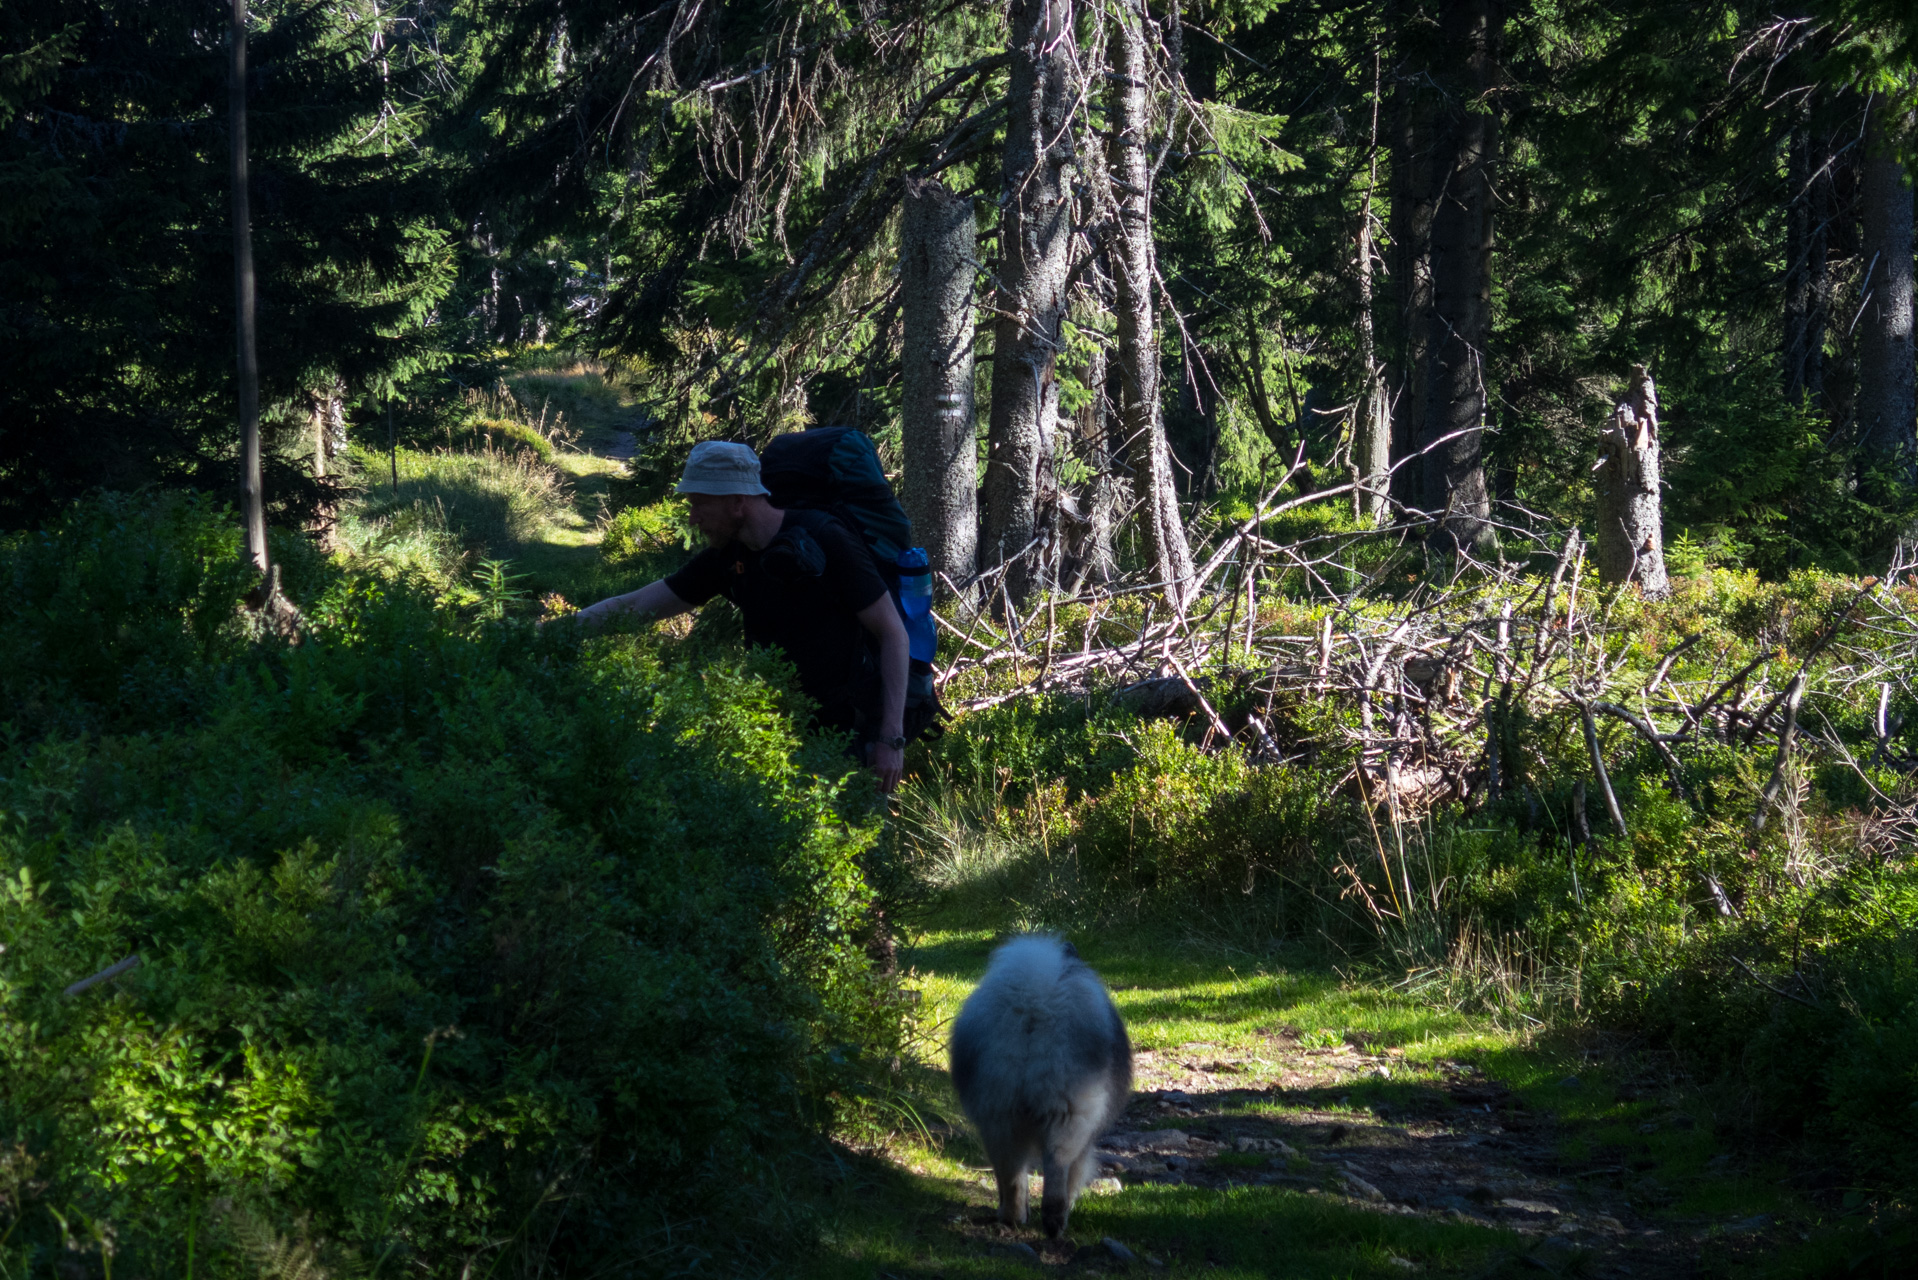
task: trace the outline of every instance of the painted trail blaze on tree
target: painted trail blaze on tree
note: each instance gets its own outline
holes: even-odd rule
[[[1661,476],[1657,392],[1644,365],[1636,365],[1626,399],[1617,405],[1600,438],[1600,457],[1595,476],[1597,496],[1597,563],[1602,580],[1608,583],[1638,582],[1647,598],[1662,598],[1670,591],[1662,550]]]
[[[974,422],[974,278],[977,267],[977,232],[971,197],[951,194],[941,182],[908,179],[903,199],[901,281],[904,472],[900,496],[934,572],[962,585],[976,570],[977,449]]]

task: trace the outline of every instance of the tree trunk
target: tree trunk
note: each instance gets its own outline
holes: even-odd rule
[[[1433,172],[1444,184],[1432,216],[1430,349],[1425,412],[1421,430],[1423,507],[1448,512],[1432,543],[1442,551],[1489,536],[1490,505],[1482,458],[1486,397],[1484,360],[1491,329],[1490,299],[1493,239],[1493,194],[1499,129],[1491,94],[1496,88],[1502,11],[1494,0],[1447,0],[1439,18],[1452,97],[1436,129]]]
[[[1430,31],[1411,25],[1400,6],[1395,6],[1392,18],[1398,65],[1394,76],[1392,125],[1389,142],[1390,180],[1390,277],[1394,290],[1392,362],[1387,377],[1392,391],[1391,454],[1395,462],[1415,455],[1423,437],[1430,352],[1429,330],[1432,298],[1431,235],[1437,198],[1432,151],[1439,98],[1429,84]],[[1407,464],[1393,473],[1392,496],[1405,505],[1418,506],[1422,501],[1420,468]]]
[[[1594,478],[1597,492],[1597,565],[1602,581],[1610,583],[1638,582],[1646,598],[1664,598],[1670,590],[1662,553],[1661,477],[1656,389],[1644,366],[1636,365],[1626,399],[1618,404],[1600,439],[1600,464]]]
[[[974,426],[974,280],[977,267],[976,222],[970,197],[953,196],[939,181],[908,181],[904,204],[901,257],[904,505],[933,570],[963,587],[977,570],[977,444]]]
[[[1076,420],[1079,452],[1092,474],[1074,498],[1074,534],[1070,548],[1072,565],[1068,593],[1075,594],[1086,582],[1107,583],[1118,574],[1113,537],[1123,501],[1123,484],[1116,472],[1123,440],[1114,420],[1117,397],[1107,395],[1108,365],[1103,348],[1093,348],[1083,372],[1084,385],[1092,394]]]
[[[320,392],[309,392],[309,431],[313,444],[312,469],[315,478],[325,478],[327,474],[327,436],[325,418],[325,397]]]
[[[1357,241],[1358,321],[1358,355],[1361,384],[1353,457],[1363,487],[1359,499],[1359,514],[1370,523],[1380,524],[1390,511],[1387,490],[1390,478],[1391,430],[1390,404],[1377,356],[1374,317],[1374,277],[1373,200],[1377,184],[1380,74],[1379,53],[1375,47],[1371,137],[1366,188],[1360,211]]]
[[[316,478],[326,478],[330,473],[331,460],[344,454],[347,444],[343,402],[344,389],[336,379],[324,389],[309,392],[310,424],[314,444],[313,473]]]
[[[1071,115],[1075,97],[1071,80],[1073,30],[1070,0],[1010,0],[1009,113],[1003,153],[1003,195],[986,483],[983,560],[994,562],[1020,557],[1007,568],[1006,588],[1014,601],[1024,600],[1033,585],[1035,557],[1019,555],[1041,532],[1041,503],[1050,484],[1059,390],[1055,374],[1069,271],[1072,197],[1065,172],[1074,159]]]
[[[261,446],[259,419],[254,267],[251,241],[248,184],[246,71],[247,15],[246,0],[232,0],[229,35],[230,49],[229,125],[237,323],[238,400],[242,449],[242,491],[246,554],[256,570],[264,576],[270,572],[264,515]]]
[[[1110,49],[1107,161],[1120,223],[1111,250],[1115,281],[1116,357],[1121,387],[1121,416],[1128,454],[1139,487],[1141,523],[1155,581],[1162,583],[1169,603],[1181,613],[1190,601],[1194,567],[1175,487],[1171,457],[1160,414],[1158,377],[1159,363],[1152,295],[1154,268],[1150,191],[1152,172],[1147,157],[1147,65],[1143,7],[1128,3],[1114,10]]]
[[[1864,301],[1859,327],[1859,389],[1857,407],[1860,443],[1870,461],[1895,470],[1909,483],[1918,479],[1918,398],[1914,393],[1914,196],[1912,183],[1892,148],[1896,122],[1888,129],[1882,98],[1871,102],[1860,200],[1865,270]]]
[[[1783,381],[1786,400],[1795,405],[1819,406],[1823,398],[1824,349],[1830,294],[1828,239],[1833,208],[1830,156],[1812,122],[1808,105],[1790,136],[1788,157],[1787,256],[1784,294]]]

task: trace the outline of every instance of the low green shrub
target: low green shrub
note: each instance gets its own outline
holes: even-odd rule
[[[793,737],[781,672],[766,660],[566,627],[461,621],[401,581],[339,575],[304,604],[307,632],[295,647],[257,637],[238,610],[237,520],[200,502],[111,498],[77,510],[49,532],[0,543],[0,693],[5,694],[0,811],[0,1260],[10,1273],[244,1276],[276,1234],[346,1272],[508,1275],[690,1265],[683,1225],[724,1199],[735,1237],[752,1244],[755,1194],[792,1150],[853,1108],[901,1040],[901,1008],[865,955],[870,895],[860,866],[877,832],[843,763]],[[139,966],[69,997],[68,985],[137,954]]]
[[[613,564],[626,564],[695,546],[698,535],[688,522],[683,501],[672,499],[645,506],[627,507],[617,512],[606,525],[600,543],[601,556]]]

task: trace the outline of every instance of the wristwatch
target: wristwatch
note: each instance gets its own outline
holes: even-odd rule
[[[876,739],[876,744],[903,751],[907,744],[907,739],[903,736]]]

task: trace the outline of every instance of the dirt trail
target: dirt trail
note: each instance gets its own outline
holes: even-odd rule
[[[1560,1154],[1570,1130],[1465,1062],[1447,1062],[1408,1073],[1401,1050],[1372,1053],[1356,1047],[1302,1048],[1289,1033],[1277,1033],[1256,1048],[1231,1050],[1200,1042],[1135,1055],[1137,1092],[1121,1123],[1101,1143],[1102,1175],[1121,1184],[1174,1183],[1221,1189],[1244,1184],[1277,1185],[1344,1200],[1367,1211],[1476,1222],[1519,1234],[1522,1268],[1586,1276],[1691,1277],[1708,1257],[1722,1263],[1764,1255],[1774,1228],[1762,1218],[1740,1223],[1647,1218],[1640,1210],[1670,1197],[1641,1172],[1648,1164],[1616,1151],[1579,1163]],[[1403,1106],[1351,1107],[1348,1093],[1357,1082],[1408,1078],[1416,1077]],[[1099,1262],[1098,1250],[1039,1246],[1037,1262],[1076,1269]],[[999,1232],[983,1214],[972,1229],[987,1243]]]

